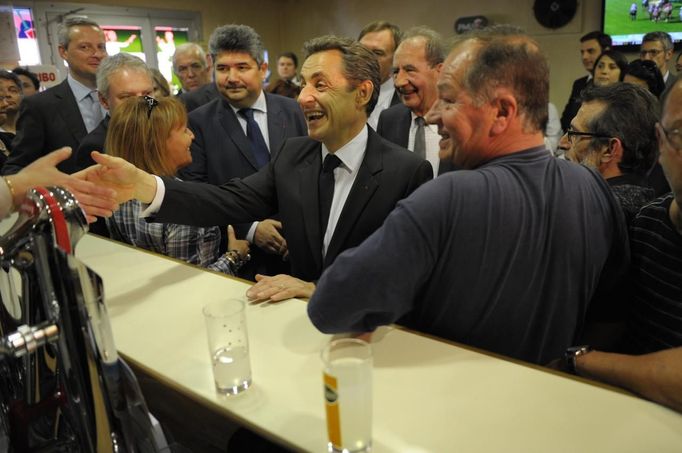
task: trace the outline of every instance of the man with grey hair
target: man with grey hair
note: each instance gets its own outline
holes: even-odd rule
[[[585,311],[599,283],[620,277],[628,260],[627,238],[623,215],[600,175],[585,167],[552,157],[544,147],[543,136],[549,93],[549,67],[536,42],[519,33],[501,36],[493,34],[466,38],[457,44],[444,63],[438,82],[438,98],[426,118],[439,126],[441,155],[465,168],[436,178],[399,203],[380,228],[360,245],[341,254],[323,274],[308,305],[308,315],[315,326],[325,333],[373,331],[378,326],[396,322],[426,333],[541,365],[558,356],[574,341],[582,326]]]
[[[450,160],[440,160],[438,143],[440,139],[436,125],[428,125],[423,118],[437,100],[437,82],[445,56],[445,52],[440,35],[433,30],[426,27],[414,27],[406,32],[394,55],[392,68],[393,80],[397,91],[401,97],[402,103],[393,106],[381,113],[376,131],[384,138],[410,150],[431,163],[435,176],[455,169]]]
[[[188,42],[177,46],[172,59],[173,70],[181,83],[181,88],[184,93],[194,91],[203,86],[211,82],[210,70],[211,68],[210,63],[203,48],[199,45],[192,42]]]
[[[173,67],[176,74],[180,79],[182,84],[182,90],[177,96],[185,105],[188,112],[190,112],[214,99],[219,98],[220,94],[211,76],[212,70],[210,57],[207,56],[203,48],[199,45],[195,43],[186,43],[177,47],[173,60]]]
[[[380,65],[380,84],[379,97],[377,104],[369,117],[368,122],[372,128],[376,130],[380,113],[389,107],[400,103],[400,99],[393,83],[392,74],[392,66],[394,53],[401,41],[402,36],[399,26],[386,21],[376,21],[368,24],[362,29],[357,40],[374,53]]]
[[[213,32],[209,40],[209,50],[215,74],[215,87],[221,96],[192,111],[189,116],[189,126],[196,137],[191,145],[192,163],[180,171],[180,175],[184,180],[205,182],[216,185],[224,184],[234,178],[243,178],[256,172],[277,156],[282,145],[287,138],[306,135],[306,126],[301,110],[294,100],[264,92],[263,83],[267,70],[267,64],[264,60],[264,47],[260,36],[250,26],[230,24],[219,27]],[[286,241],[281,233],[282,224],[276,219],[260,219],[259,223],[235,225],[236,237],[249,240],[259,248],[253,248],[252,261],[241,271],[244,278],[254,278],[255,272],[274,273],[286,272],[288,265],[282,259],[287,253]]]
[[[75,150],[86,135],[97,127],[104,115],[98,99],[96,87],[96,72],[101,62],[107,55],[104,35],[98,24],[86,18],[75,17],[66,19],[60,26],[58,33],[58,48],[60,56],[68,63],[68,75],[65,81],[43,92],[27,98],[21,103],[17,125],[17,134],[14,140],[12,153],[2,170],[3,174],[13,174],[40,157],[51,151],[68,145]],[[73,169],[73,158],[59,164],[60,170],[70,173]]]
[[[662,74],[665,82],[666,87],[659,99],[663,99],[676,81],[677,77],[670,73],[668,66],[669,61],[672,59],[674,48],[671,36],[667,33],[662,31],[654,31],[643,35],[640,51],[640,56],[642,60],[650,60],[655,62]]]
[[[75,167],[79,170],[94,164],[89,154],[94,150],[104,152],[104,146],[110,116],[121,102],[130,97],[150,95],[153,93],[153,79],[152,74],[145,62],[138,57],[125,53],[120,53],[106,59],[101,63],[96,76],[99,101],[102,107],[107,113],[105,117],[94,130],[83,139],[75,154]]]

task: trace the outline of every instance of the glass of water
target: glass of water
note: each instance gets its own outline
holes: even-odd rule
[[[224,299],[207,304],[203,309],[207,330],[209,350],[211,358],[216,389],[223,394],[235,395],[249,388],[252,382],[245,312],[245,303],[243,299]]]
[[[352,338],[333,340],[323,349],[322,353],[324,386],[328,436],[329,441],[328,446],[329,451],[346,453],[367,452],[371,450],[372,432],[372,370],[373,360],[371,346],[363,340]]]

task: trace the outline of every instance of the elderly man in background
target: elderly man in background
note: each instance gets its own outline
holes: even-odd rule
[[[343,253],[323,274],[307,308],[312,322],[323,332],[365,332],[396,321],[420,331],[526,361],[544,363],[561,354],[580,332],[587,307],[601,279],[604,285],[620,277],[629,258],[624,218],[604,179],[595,171],[552,157],[544,147],[542,130],[547,118],[549,68],[536,43],[513,29],[500,28],[458,42],[445,62],[438,83],[438,100],[427,116],[429,121],[439,125],[441,154],[465,169],[438,177],[398,204],[380,229],[359,246]]]
[[[181,80],[182,87],[178,97],[185,105],[188,113],[220,96],[217,88],[211,77],[212,71],[212,63],[210,58],[199,44],[193,43],[187,43],[177,46],[173,59],[173,69],[176,75]]]
[[[402,102],[382,111],[376,131],[384,138],[410,150],[431,163],[435,176],[454,169],[452,161],[448,159],[441,161],[439,157],[439,138],[437,126],[426,124],[424,117],[437,100],[437,82],[445,56],[445,52],[441,38],[437,32],[425,27],[416,27],[407,31],[394,55],[392,74],[395,87]]]

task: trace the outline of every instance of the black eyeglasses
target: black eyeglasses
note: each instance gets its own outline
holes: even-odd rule
[[[659,141],[661,140],[662,136],[664,136],[666,140],[671,146],[676,151],[679,153],[682,149],[682,131],[679,129],[668,130],[660,123],[656,123],[656,128]]]
[[[651,55],[652,58],[656,58],[660,53],[664,52],[664,50],[656,49],[652,49],[650,50],[641,50],[640,52],[640,56],[641,58],[645,58],[648,56],[646,55]]]
[[[159,105],[159,102],[153,97],[146,95],[143,98],[147,105],[148,111],[147,109],[147,114],[148,120],[151,116],[151,114],[154,108]]]
[[[566,132],[567,137],[569,141],[572,145],[576,142],[581,138],[589,137],[592,138],[608,139],[613,138],[602,134],[598,134],[589,132],[584,132],[576,131],[572,129],[568,129]]]

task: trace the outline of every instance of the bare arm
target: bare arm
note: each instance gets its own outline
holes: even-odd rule
[[[652,353],[638,356],[618,354],[595,351],[576,357],[576,369],[579,375],[612,384],[634,392],[646,398],[682,412],[682,347]]]

